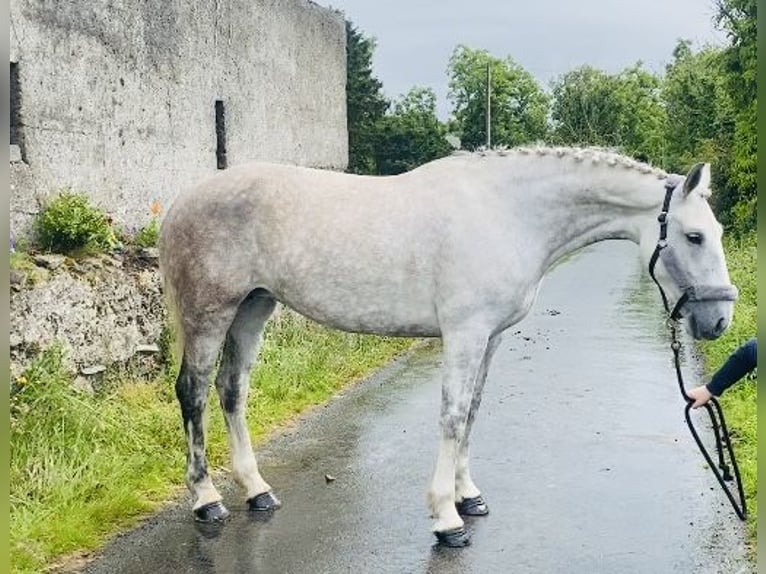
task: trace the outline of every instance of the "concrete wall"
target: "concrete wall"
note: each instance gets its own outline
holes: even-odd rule
[[[10,13],[11,62],[17,62],[20,148],[25,165],[12,166],[12,224],[16,234],[22,233],[41,195],[66,187],[85,192],[128,227],[145,224],[153,200],[166,207],[175,195],[216,170],[215,100],[224,100],[228,166],[259,158],[342,170],[347,164],[345,89],[345,34],[343,16],[304,0],[86,0],[11,0]]]

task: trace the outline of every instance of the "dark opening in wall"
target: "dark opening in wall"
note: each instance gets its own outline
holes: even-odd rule
[[[224,169],[227,167],[226,146],[226,139],[225,116],[224,102],[221,100],[216,100],[215,105],[216,146],[217,169]]]
[[[9,83],[10,87],[10,120],[9,124],[10,130],[10,144],[18,146],[22,159],[26,159],[24,151],[23,128],[21,109],[21,91],[18,70],[18,63],[10,62],[10,79]]]

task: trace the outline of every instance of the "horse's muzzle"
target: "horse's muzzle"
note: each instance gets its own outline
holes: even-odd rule
[[[705,299],[689,300],[684,304],[685,310],[684,315],[686,319],[687,330],[693,338],[710,340],[719,338],[728,328],[732,320],[734,299],[730,298],[722,299]]]

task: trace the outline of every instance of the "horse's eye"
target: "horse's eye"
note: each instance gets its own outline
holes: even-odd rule
[[[695,245],[701,245],[703,241],[703,237],[701,233],[687,233],[686,236],[687,240],[691,243]]]

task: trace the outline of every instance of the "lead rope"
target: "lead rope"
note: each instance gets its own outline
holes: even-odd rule
[[[729,500],[737,516],[744,521],[747,517],[746,502],[741,478],[723,413],[718,401],[714,396],[704,406],[709,415],[716,443],[716,449],[718,453],[718,468],[714,463],[692,421],[691,410],[694,400],[686,393],[680,359],[681,344],[677,336],[676,326],[681,314],[681,309],[688,299],[688,291],[684,293],[671,311],[666,294],[654,274],[654,268],[661,252],[667,246],[667,218],[670,202],[675,185],[668,181],[666,185],[666,194],[658,221],[660,225],[660,234],[658,242],[650,260],[649,267],[650,276],[659,289],[664,307],[669,314],[668,324],[671,335],[671,346],[674,356],[674,364],[680,392],[686,402],[685,411],[685,421],[699,449]],[[739,501],[738,503],[727,483],[736,478]],[[724,444],[734,473],[733,478],[725,460]]]
[[[691,411],[694,401],[686,392],[682,373],[680,357],[681,344],[677,338],[675,320],[669,322],[672,340],[671,345],[674,356],[674,363],[680,392],[686,403],[684,412],[687,425],[699,449],[715,476],[731,504],[737,516],[742,520],[747,519],[747,510],[742,481],[731,442],[723,411],[717,399],[713,397],[704,406],[709,416],[714,434],[718,456],[718,466],[715,465],[708,451],[704,445],[693,423],[691,416]],[[736,480],[739,502],[735,498],[728,483],[734,479]],[[733,472],[733,477],[726,462],[724,454],[724,444]]]

